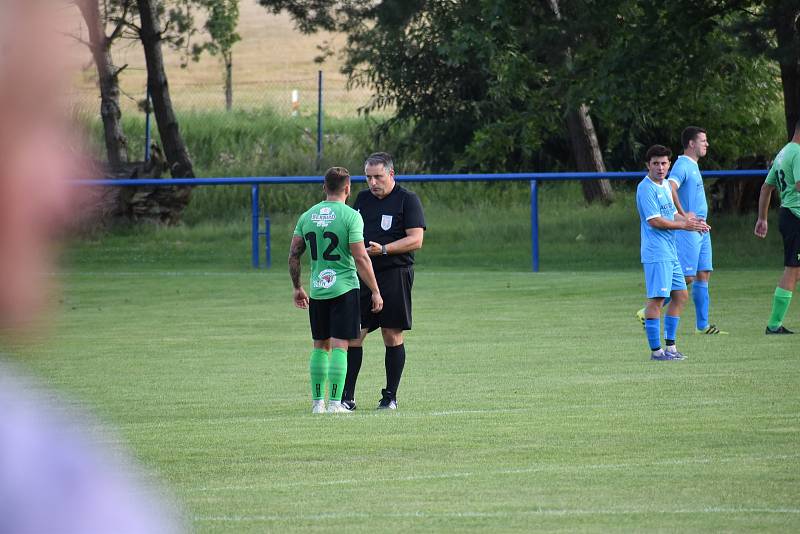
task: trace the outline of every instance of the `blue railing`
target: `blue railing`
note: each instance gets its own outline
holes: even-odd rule
[[[268,214],[264,218],[264,232],[260,228],[260,185],[316,183],[322,185],[323,176],[294,176],[292,177],[242,177],[210,178],[77,180],[79,185],[128,187],[137,186],[193,186],[216,185],[250,185],[252,218],[251,225],[252,264],[254,268],[260,268],[260,237],[265,236],[265,264],[268,269],[271,265],[271,229]],[[400,182],[482,182],[505,181],[528,181],[530,185],[530,211],[532,258],[532,271],[539,272],[539,244],[538,181],[594,180],[601,179],[623,180],[640,179],[645,175],[644,170],[635,172],[608,172],[534,173],[470,174],[438,174],[396,175],[396,180]],[[723,170],[719,171],[703,171],[703,178],[762,177],[767,175],[767,170]],[[364,176],[352,176],[353,181],[363,180]]]

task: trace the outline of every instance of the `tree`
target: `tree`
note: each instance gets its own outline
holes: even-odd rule
[[[386,128],[405,123],[411,126],[404,150],[415,151],[427,167],[437,170],[525,171],[538,169],[565,170],[578,167],[582,152],[617,169],[642,169],[641,157],[648,144],[667,143],[679,150],[679,133],[687,123],[699,123],[731,140],[714,144],[716,161],[733,162],[741,151],[757,147],[776,97],[775,68],[759,58],[742,57],[737,48],[740,36],[730,30],[737,16],[719,2],[636,0],[581,1],[558,0],[559,18],[550,3],[515,0],[467,0],[458,2],[381,0],[259,0],[272,11],[288,10],[305,32],[321,29],[347,32],[344,69],[352,84],[372,87],[376,91],[368,110],[391,106],[395,113]],[[591,140],[594,127],[597,143],[587,142],[581,151],[574,139]],[[573,123],[573,136],[564,125]]]
[[[225,69],[224,80],[226,110],[230,111],[232,107],[233,96],[232,79],[233,53],[232,49],[234,44],[242,39],[236,31],[239,15],[239,0],[198,0],[200,5],[206,9],[208,14],[204,27],[211,40],[201,45],[195,45],[192,52],[196,61],[204,50],[213,55],[220,55]]]
[[[597,172],[605,172],[606,168],[588,106],[583,102],[569,106],[567,114],[567,124],[573,156],[578,171]],[[610,182],[607,178],[595,181],[582,181],[581,183],[585,200],[590,203],[596,200],[609,204],[614,200]],[[563,53],[565,66],[568,70],[573,68],[574,63],[572,51],[573,47],[566,48]],[[559,5],[559,0],[549,0],[553,13],[558,21],[563,21]]]
[[[792,137],[795,125],[800,118],[800,4],[797,0],[733,1],[726,9],[738,12],[741,16],[733,28],[746,36],[741,43],[741,49],[752,55],[763,56],[776,62],[779,66],[783,92],[784,112],[788,138]]]
[[[137,4],[141,23],[139,34],[144,50],[147,68],[148,80],[148,88],[152,99],[154,112],[160,136],[169,165],[172,177],[194,177],[193,167],[174,112],[170,95],[167,77],[165,72],[161,47],[164,31],[159,22],[160,16],[163,12],[163,5],[156,0],[137,0]]]
[[[104,129],[104,136],[108,161],[113,169],[128,161],[127,142],[121,123],[119,75],[127,65],[118,68],[114,64],[111,52],[112,45],[124,32],[128,16],[131,10],[132,0],[121,0],[102,3],[102,12],[97,0],[75,0],[87,27],[89,42],[83,41],[90,50],[97,70],[101,101],[100,111]],[[105,30],[108,23],[114,23],[113,30],[107,35]]]

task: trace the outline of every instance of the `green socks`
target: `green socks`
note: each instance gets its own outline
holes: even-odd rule
[[[330,381],[330,400],[341,401],[347,368],[347,349],[334,348],[329,357],[327,352],[322,349],[312,349],[309,366],[312,400],[324,400],[326,391],[326,381]]]
[[[331,352],[328,369],[328,377],[330,384],[330,400],[335,401],[340,401],[342,396],[347,369],[347,350],[342,348],[334,348]]]
[[[325,397],[325,388],[328,371],[328,353],[322,349],[313,349],[310,356],[310,363],[309,367],[311,386],[311,394],[313,400],[323,400]]]
[[[786,313],[790,304],[793,292],[779,287],[776,287],[774,294],[771,314],[767,326],[772,330],[774,330],[781,326]]]

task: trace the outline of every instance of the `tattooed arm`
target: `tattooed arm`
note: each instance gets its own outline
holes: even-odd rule
[[[288,260],[289,273],[291,278],[294,290],[294,294],[293,299],[296,307],[304,309],[308,308],[308,297],[302,286],[301,279],[301,268],[300,259],[306,248],[305,242],[302,237],[297,236],[293,236],[290,249]]]

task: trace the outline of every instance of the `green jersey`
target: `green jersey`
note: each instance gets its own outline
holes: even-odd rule
[[[778,190],[781,201],[781,206],[791,210],[794,215],[800,218],[800,192],[798,192],[796,184],[800,181],[800,143],[791,142],[784,146],[777,155],[766,179],[766,183],[775,186]]]
[[[360,214],[342,202],[323,201],[313,207],[300,216],[293,234],[304,239],[310,252],[311,260],[310,298],[319,300],[335,298],[353,289],[359,288],[355,262],[350,250],[350,243],[363,242],[363,221]]]

